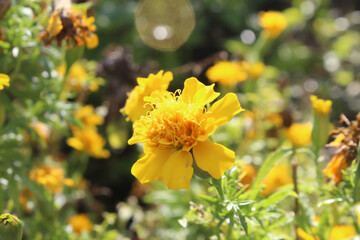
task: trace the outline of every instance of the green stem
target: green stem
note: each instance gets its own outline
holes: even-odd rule
[[[360,174],[360,145],[358,142],[358,159],[357,166],[354,179],[354,186],[353,197],[354,203],[358,202],[360,197],[360,188],[359,190]]]
[[[224,200],[224,194],[221,184],[222,186],[221,181],[221,177],[220,179],[216,179],[212,178],[211,182],[214,187],[216,188],[221,200]]]
[[[316,172],[316,176],[319,188],[322,188],[323,182],[322,176],[322,172],[318,161],[319,152],[317,150],[315,153],[315,158],[313,159],[314,161]]]

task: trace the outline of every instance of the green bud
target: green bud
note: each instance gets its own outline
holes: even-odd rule
[[[316,114],[315,112],[313,120],[313,126],[312,133],[311,138],[312,136],[312,142],[316,152],[320,151],[321,148],[325,145],[327,141],[329,136],[330,126],[329,115],[321,114]]]
[[[0,215],[0,233],[1,239],[12,240],[21,240],[22,238],[22,223],[17,217],[12,215],[8,213]]]

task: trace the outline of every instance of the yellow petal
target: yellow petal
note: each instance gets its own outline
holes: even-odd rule
[[[10,86],[10,79],[8,75],[4,74],[0,74],[0,87],[1,87],[0,89],[3,89],[3,86]]]
[[[214,125],[219,126],[220,126],[226,123],[231,120],[234,116],[242,111],[245,111],[241,107],[237,97],[234,93],[228,93],[221,99],[213,104],[210,108],[208,112],[208,117],[210,118],[214,118]]]
[[[223,175],[225,171],[232,167],[235,159],[235,153],[222,145],[208,141],[198,142],[196,146],[193,149],[194,158],[198,167],[207,172],[214,178],[219,179]]]
[[[193,173],[193,166],[192,168],[193,159],[190,153],[186,151],[181,151],[181,150],[172,154],[165,164],[162,170],[162,179],[169,189],[176,190],[181,189],[185,189],[189,188],[190,183]]]
[[[211,86],[206,86],[195,78],[193,77],[192,77],[185,80],[184,87],[181,97],[183,101],[190,104],[191,103],[201,107],[205,106],[206,104],[211,102],[215,99],[221,94],[219,93],[218,93],[213,90],[214,86],[214,84],[210,85]]]
[[[84,145],[81,140],[77,139],[79,138],[72,137],[67,139],[67,144],[77,150],[82,151],[84,149]]]
[[[151,181],[160,179],[162,170],[166,161],[171,155],[171,148],[167,147],[162,147],[152,148],[144,144],[144,150],[145,156],[140,159],[132,166],[131,173],[143,184]]]
[[[99,42],[99,39],[97,35],[93,33],[91,34],[85,38],[86,45],[88,49],[92,49],[98,46]]]

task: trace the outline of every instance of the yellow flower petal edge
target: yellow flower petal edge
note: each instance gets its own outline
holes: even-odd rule
[[[209,173],[213,177],[217,179],[221,178],[225,171],[232,167],[235,159],[235,153],[229,149],[219,144],[208,141],[200,142],[193,148],[193,153],[196,160],[197,165],[203,170]]]
[[[219,179],[224,173],[228,169],[232,166],[235,158],[234,152],[219,144],[211,142],[208,139],[215,129],[229,121],[237,114],[243,110],[240,105],[235,94],[231,93],[215,103],[208,110],[204,107],[220,95],[213,90],[214,85],[206,86],[198,81],[196,78],[190,78],[185,81],[183,91],[178,90],[174,93],[163,91],[164,92],[156,91],[144,99],[152,109],[133,123],[133,135],[128,142],[129,144],[144,143],[144,151],[145,155],[132,166],[132,173],[142,184],[154,180],[161,180],[167,185],[169,189],[185,189],[189,187],[194,170],[191,164],[195,161],[199,168],[207,172],[213,177]]]
[[[4,74],[0,74],[0,90],[4,89],[4,86],[10,86],[10,79],[8,75]]]

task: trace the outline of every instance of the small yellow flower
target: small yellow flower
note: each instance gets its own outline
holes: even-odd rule
[[[261,181],[260,185],[264,185],[265,189],[259,194],[262,196],[267,196],[271,194],[276,191],[276,190],[282,186],[287,185],[292,183],[292,179],[290,173],[291,171],[288,165],[283,164],[279,164],[277,165],[271,169],[264,179]]]
[[[96,31],[96,26],[94,25],[95,19],[94,17],[87,17],[86,10],[82,11],[79,11],[74,8],[67,9],[56,9],[50,17],[48,26],[45,33],[40,37],[41,42],[47,38],[46,44],[50,44],[53,40],[57,40],[59,46],[61,46],[63,40],[65,40],[68,48],[74,47],[73,43],[75,43],[75,46],[81,46],[85,45],[89,49],[97,47],[99,42],[98,37],[94,32]]]
[[[259,63],[249,64],[249,66],[247,70],[249,77],[249,78],[254,79],[255,79],[259,78],[262,74],[264,70],[265,66],[262,62],[257,62]]]
[[[33,170],[29,173],[29,178],[38,183],[45,186],[45,187],[53,193],[61,193],[64,185],[68,185],[73,180],[64,178],[64,171],[63,169],[59,167],[47,166],[42,166]]]
[[[236,83],[244,81],[247,79],[248,75],[244,66],[244,65],[238,62],[224,61],[219,61],[213,66],[208,69],[206,73],[207,78],[212,82],[217,82],[222,85],[227,86],[234,86]]]
[[[0,90],[4,89],[4,86],[10,86],[10,79],[8,75],[4,74],[0,74]]]
[[[35,122],[29,124],[29,125],[37,134],[44,142],[48,142],[49,141],[50,133],[50,129],[48,125],[42,122],[37,121]]]
[[[337,226],[333,227],[330,233],[330,240],[345,240],[350,239],[350,238],[355,236],[356,234],[356,230],[354,226],[352,225],[335,225]]]
[[[86,214],[80,214],[73,216],[67,220],[70,226],[71,224],[73,232],[80,234],[83,232],[91,232],[93,228],[93,224]]]
[[[312,124],[310,123],[294,123],[287,129],[286,130],[286,135],[287,137],[292,143],[295,147],[299,147],[308,146],[311,142],[311,136]]]
[[[196,78],[190,78],[185,81],[183,91],[178,90],[174,93],[166,92],[154,92],[151,96],[144,99],[154,108],[147,115],[143,116],[133,124],[133,136],[128,142],[129,144],[144,143],[144,156],[133,165],[131,172],[141,183],[144,183],[156,180],[161,180],[167,185],[169,189],[184,189],[188,188],[194,171],[192,166],[194,160],[199,168],[204,171],[209,173],[214,178],[219,179],[224,173],[228,169],[233,165],[235,158],[234,152],[227,148],[219,144],[209,141],[209,136],[220,126],[231,120],[235,115],[243,111],[238,101],[237,96],[233,93],[228,93],[220,100],[216,102],[208,109],[204,107],[215,99],[220,95],[213,90],[214,84],[210,86],[206,86],[198,81]]]
[[[287,21],[285,17],[281,12],[273,11],[269,11],[267,12],[260,12],[259,15],[259,22],[260,26],[264,28],[265,32],[269,38],[275,38],[279,36],[287,26]]]
[[[65,88],[66,91],[73,92],[78,92],[84,90],[91,90],[89,91],[94,92],[99,89],[99,85],[103,85],[104,83],[103,79],[101,78],[96,78],[93,73],[93,69],[88,69],[89,67],[83,63],[81,62],[75,62],[71,67],[67,76],[64,88]],[[64,77],[66,69],[66,67],[64,63],[59,66],[56,69],[60,77]]]
[[[74,112],[74,116],[80,120],[83,124],[85,126],[94,126],[103,124],[104,120],[103,118],[95,113],[94,108],[92,105],[87,105],[79,109]]]
[[[331,100],[326,100],[320,99],[316,96],[315,95],[311,95],[310,99],[312,103],[313,108],[317,115],[318,114],[327,115],[329,114],[331,110],[332,102]]]
[[[75,127],[74,126],[72,130],[74,137],[68,138],[67,140],[67,144],[75,149],[79,151],[85,152],[91,156],[95,158],[107,158],[110,156],[110,152],[107,150],[103,148],[106,143],[105,139],[100,135],[99,135],[94,127],[86,127],[82,129]]]
[[[151,106],[144,101],[144,97],[150,96],[151,93],[155,91],[165,91],[168,87],[170,82],[173,78],[173,74],[170,72],[165,72],[164,75],[162,70],[155,75],[151,74],[146,78],[137,78],[138,85],[129,93],[128,98],[126,102],[124,107],[120,111],[121,113],[128,116],[127,119],[133,121],[140,119],[141,116],[146,114],[150,109],[151,111]]]

